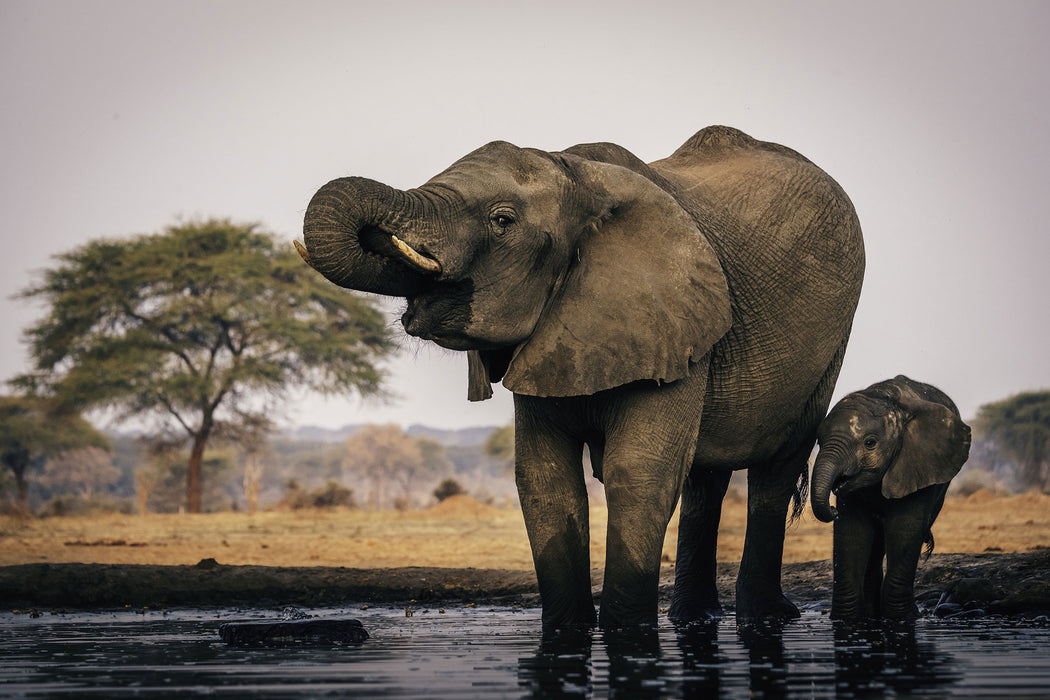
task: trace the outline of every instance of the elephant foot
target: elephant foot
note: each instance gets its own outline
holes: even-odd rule
[[[552,609],[553,606],[544,606],[541,618],[543,633],[573,632],[583,630],[593,630],[597,624],[597,617],[593,606],[583,606],[579,608],[564,608]]]
[[[621,630],[639,630],[648,628],[655,629],[657,625],[656,606],[650,611],[641,612],[616,609],[612,606],[603,606],[599,612],[598,628],[605,632]]]
[[[668,614],[668,618],[676,627],[707,623],[721,619],[725,613],[722,607],[717,601],[711,603],[688,603],[677,601],[673,601]]]
[[[738,585],[737,589],[736,612],[738,620],[787,620],[796,619],[801,616],[797,607],[780,591],[778,586],[775,590],[768,588],[764,590],[750,589],[745,586]]]
[[[916,620],[920,617],[920,612],[917,605],[913,602],[896,605],[884,605],[883,611],[881,616],[883,619],[904,622],[912,622]]]

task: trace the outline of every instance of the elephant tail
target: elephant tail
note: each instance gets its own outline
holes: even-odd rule
[[[926,532],[927,533],[923,541],[924,546],[923,551],[923,562],[926,562],[931,556],[934,550],[935,542],[932,530]]]
[[[797,481],[791,502],[792,508],[790,518],[790,523],[793,524],[802,518],[804,509],[809,497],[809,472],[808,468],[803,468]]]

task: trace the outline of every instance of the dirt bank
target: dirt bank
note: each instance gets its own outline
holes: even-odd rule
[[[0,567],[0,600],[4,608],[26,610],[224,606],[279,607],[287,605],[326,606],[388,603],[426,605],[495,603],[534,604],[538,602],[534,574],[530,571],[407,567],[390,569],[352,569],[337,567],[291,567],[227,566],[209,559],[192,566],[85,564],[31,564]],[[941,608],[949,613],[970,615],[997,614],[1029,617],[1050,614],[1050,550],[1037,552],[935,555],[918,571],[916,593],[921,607],[930,612],[942,600],[959,608]],[[783,583],[789,597],[802,607],[823,608],[830,606],[831,564],[828,560],[785,565]],[[719,564],[719,586],[724,603],[732,605],[736,564]],[[661,589],[665,605],[673,579],[673,567],[667,564],[662,571]],[[596,595],[600,592],[601,571],[592,572]]]

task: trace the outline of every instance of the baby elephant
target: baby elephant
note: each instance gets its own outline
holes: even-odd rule
[[[818,428],[819,451],[813,469],[811,503],[815,516],[826,523],[834,520],[832,617],[838,619],[874,618],[911,619],[918,615],[913,592],[915,572],[924,542],[932,546],[931,527],[941,508],[950,480],[957,474],[969,455],[970,431],[951,399],[937,388],[899,376],[848,395],[835,405]],[[837,509],[829,504],[831,490],[836,493]],[[883,557],[887,563],[883,577]]]

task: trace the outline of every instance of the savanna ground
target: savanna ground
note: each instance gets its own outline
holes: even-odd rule
[[[307,510],[189,515],[107,515],[37,519],[0,518],[0,606],[29,605],[79,607],[119,605],[154,605],[254,603],[331,603],[341,601],[479,599],[534,595],[535,585],[530,551],[521,512],[485,506],[466,496],[456,496],[424,511]],[[937,554],[920,568],[918,589],[956,579],[993,576],[986,568],[998,566],[996,585],[1007,585],[1020,576],[1017,566],[1050,585],[1050,495],[997,496],[981,490],[968,497],[949,497],[934,528]],[[799,602],[829,602],[832,526],[818,522],[809,511],[789,528],[785,543],[785,591]],[[743,546],[747,505],[740,499],[726,499],[719,536],[720,583],[727,601],[732,599],[732,580]],[[606,511],[600,506],[591,509],[591,559],[597,591],[605,554]],[[678,517],[673,518],[664,542],[664,589],[672,580]]]

